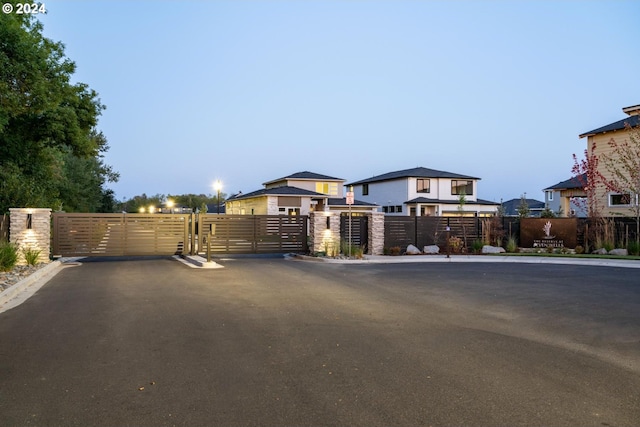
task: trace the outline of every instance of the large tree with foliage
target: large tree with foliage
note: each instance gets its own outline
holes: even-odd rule
[[[104,183],[117,180],[118,175],[103,163],[103,154],[108,148],[106,138],[96,129],[98,118],[105,107],[101,103],[96,92],[83,83],[72,83],[71,78],[75,71],[75,64],[65,56],[63,43],[50,41],[42,35],[42,25],[34,15],[4,14],[0,15],[0,212],[4,212],[10,207],[50,207],[54,209],[89,211],[99,211],[109,205],[109,197],[113,198],[113,193],[104,187]]]

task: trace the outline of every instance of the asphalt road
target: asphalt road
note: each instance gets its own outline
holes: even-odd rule
[[[601,267],[511,264],[393,264],[353,265],[247,258],[220,262],[225,269],[195,270],[169,259],[90,261],[76,267],[67,267],[23,304],[0,315],[0,424],[10,426],[102,425],[271,426],[640,426],[640,282],[637,270]]]

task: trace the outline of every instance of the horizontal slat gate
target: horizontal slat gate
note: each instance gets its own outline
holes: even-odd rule
[[[349,231],[349,222],[350,217],[348,213],[341,213],[341,223],[340,227],[341,239],[346,242],[349,240],[349,232],[351,233],[351,244],[354,246],[361,247],[366,250],[368,243],[368,216],[365,215],[351,214],[351,231]]]
[[[207,252],[206,238],[210,230],[212,230],[211,249],[212,253],[242,254],[253,253],[272,253],[307,252],[307,216],[261,215],[230,215],[200,214],[198,219],[199,239],[199,253]]]
[[[185,245],[188,245],[190,214],[93,214],[71,213],[53,213],[53,256],[118,256],[141,255],[171,255],[185,252]]]

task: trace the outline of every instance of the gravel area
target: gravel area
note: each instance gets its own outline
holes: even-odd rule
[[[40,263],[35,266],[21,265],[15,266],[11,271],[7,272],[0,272],[0,292],[5,290],[32,274],[41,268],[45,267],[48,263]]]

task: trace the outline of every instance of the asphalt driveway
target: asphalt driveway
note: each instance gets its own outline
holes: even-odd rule
[[[640,283],[637,270],[601,267],[511,264],[388,264],[352,265],[246,258],[220,261],[225,269],[195,270],[169,259],[121,260],[86,260],[81,266],[65,268],[25,303],[0,315],[0,423],[4,425],[133,425],[308,426],[471,425],[636,426],[640,424]]]

